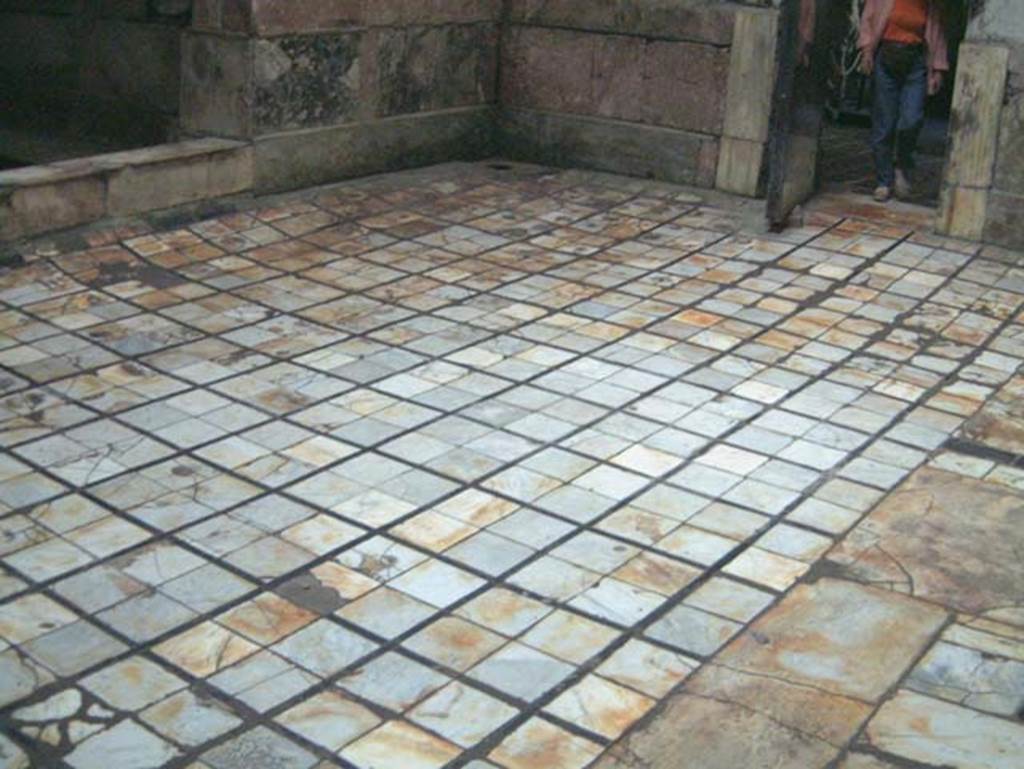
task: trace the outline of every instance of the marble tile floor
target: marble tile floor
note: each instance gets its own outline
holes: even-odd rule
[[[775,235],[751,231],[737,204],[672,185],[576,171],[455,164],[302,192],[256,208],[166,230],[144,227],[90,232],[85,243],[0,274],[0,767],[234,769],[391,769],[643,766],[651,739],[677,758],[691,750],[656,736],[668,713],[712,743],[726,719],[740,719],[767,749],[794,750],[788,730],[801,735],[799,766],[888,767],[886,755],[927,765],[1013,766],[993,751],[1019,746],[1024,630],[1019,569],[994,577],[979,542],[1019,553],[1021,471],[1004,429],[996,445],[977,438],[980,418],[1002,424],[1024,382],[1024,273],[1014,254],[933,236],[900,217],[810,210],[801,225]],[[954,500],[991,498],[992,525],[958,526],[957,508],[935,523],[937,532],[966,532],[961,580],[933,566],[957,557],[937,534],[924,557],[912,546],[892,563],[877,557],[883,543],[904,544],[933,508],[918,498],[937,483]],[[894,647],[824,686],[827,664],[793,665],[761,648],[802,628],[823,634],[833,663]],[[937,734],[968,717],[977,721],[976,750],[906,736],[926,712]],[[790,721],[743,704],[759,671],[776,671]],[[823,691],[836,718],[808,727],[814,703],[793,693]],[[851,640],[823,607],[849,606],[863,617]],[[719,738],[700,766],[729,768],[730,754]]]

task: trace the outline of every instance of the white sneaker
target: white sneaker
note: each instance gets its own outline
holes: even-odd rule
[[[909,198],[912,194],[912,186],[907,175],[903,170],[897,169],[895,172],[895,194],[898,199],[905,200]]]
[[[885,185],[879,185],[874,189],[873,196],[874,200],[878,202],[886,202],[891,198],[892,192],[890,187]]]

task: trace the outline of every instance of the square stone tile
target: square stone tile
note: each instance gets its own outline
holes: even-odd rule
[[[62,676],[74,675],[90,667],[124,652],[128,648],[121,642],[86,620],[79,620],[29,642],[23,646],[23,650],[54,672]]]
[[[328,690],[309,698],[282,713],[276,720],[289,730],[334,753],[380,724],[380,719],[369,710],[334,690]]]
[[[272,648],[274,652],[317,675],[325,677],[335,674],[373,651],[377,645],[367,639],[327,619],[320,619],[281,641]]]
[[[552,769],[583,769],[591,764],[602,752],[600,744],[572,734],[540,718],[531,719],[505,739],[488,757],[502,766],[512,769],[530,769],[542,763]]]
[[[678,606],[648,628],[646,635],[650,638],[669,645],[685,653],[703,656],[709,656],[719,649],[742,629],[742,624],[685,606]]]
[[[53,600],[41,594],[30,594],[0,605],[0,637],[12,644],[20,644],[31,640],[58,628],[66,626],[77,619],[76,615]]]
[[[82,686],[97,697],[119,710],[138,711],[186,687],[188,683],[142,656],[134,656],[103,668],[82,680]]]
[[[212,769],[239,769],[265,763],[285,769],[308,769],[317,763],[316,756],[293,742],[262,726],[257,727],[229,740],[202,754],[201,760]]]
[[[300,607],[273,593],[264,593],[235,607],[215,619],[218,623],[262,646],[269,646],[314,621],[317,615]]]
[[[499,635],[480,626],[456,617],[443,617],[428,626],[404,642],[403,646],[412,651],[435,662],[460,672],[467,670],[503,645],[507,641]]]
[[[140,713],[140,719],[156,732],[178,744],[194,747],[201,745],[238,726],[242,722],[225,704],[211,698],[201,698],[188,691],[182,691],[148,708]]]
[[[608,739],[615,739],[642,717],[656,704],[654,700],[595,675],[590,675],[560,695],[544,708],[546,712]]]
[[[409,712],[408,717],[414,722],[464,748],[470,748],[483,740],[518,714],[516,709],[496,699],[460,682],[453,682],[430,697]]]
[[[401,654],[389,652],[339,678],[338,685],[347,691],[365,700],[374,702],[396,712],[403,712],[433,691],[445,685],[449,678]]]
[[[518,635],[550,613],[553,608],[540,602],[501,587],[495,587],[483,593],[460,607],[456,613],[484,627],[509,637]]]
[[[476,590],[485,583],[482,579],[437,560],[432,559],[417,566],[391,581],[388,586],[441,609],[450,605]]]
[[[321,679],[278,656],[266,651],[260,651],[222,670],[207,680],[211,685],[241,701],[258,712],[265,712],[317,684]]]
[[[696,668],[698,663],[691,658],[660,648],[641,640],[633,639],[628,642],[601,664],[597,671],[603,677],[634,689],[653,698],[662,698],[679,683],[687,678]]]
[[[180,751],[148,730],[129,720],[123,720],[116,725],[81,742],[65,759],[69,765],[78,769],[100,769],[113,765],[132,767],[161,766],[180,755]]]
[[[197,616],[195,612],[181,604],[157,592],[152,592],[135,596],[95,616],[100,622],[136,642],[149,641],[189,622]]]
[[[204,622],[155,646],[153,650],[159,657],[197,677],[204,678],[256,652],[259,648],[243,638],[211,622]]]
[[[558,685],[574,671],[574,667],[546,654],[516,642],[512,642],[493,654],[468,672],[469,677],[525,702],[532,702]]]
[[[454,745],[402,721],[390,721],[351,744],[341,752],[341,756],[359,769],[439,769],[458,757],[462,751]]]
[[[561,610],[555,610],[527,632],[520,638],[521,642],[574,665],[581,665],[613,642],[620,634],[618,630],[578,615]]]

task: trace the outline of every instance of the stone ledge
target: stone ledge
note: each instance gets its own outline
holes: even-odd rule
[[[0,172],[0,240],[11,240],[80,225],[109,216],[119,216],[169,208],[183,204],[246,192],[252,189],[252,147],[247,143],[211,138],[164,145]]]
[[[45,164],[0,171],[0,188],[49,184],[70,179],[85,177],[129,167],[135,167],[204,156],[242,149],[250,145],[244,142],[217,138],[201,138],[186,141],[67,160]]]
[[[576,0],[508,0],[507,21],[512,24],[553,27],[600,33],[635,35],[650,38],[706,43],[727,47],[732,42],[735,12],[744,6],[722,3],[710,5],[699,0],[590,0],[583,2]]]
[[[499,118],[498,143],[500,154],[513,159],[565,167],[574,166],[709,188],[715,187],[719,137],[673,129],[599,118],[524,110],[503,110]]]
[[[371,27],[421,25],[426,26],[498,21],[501,10],[501,0],[356,0],[251,0],[251,8],[239,9],[227,0],[198,0],[193,28],[210,31],[249,32],[261,37],[271,37],[280,35],[313,34]]]
[[[404,169],[457,160],[478,160],[493,155],[494,108],[485,106],[424,113],[314,129],[306,129],[261,136],[254,141],[255,190],[260,194],[317,185],[377,173]]]

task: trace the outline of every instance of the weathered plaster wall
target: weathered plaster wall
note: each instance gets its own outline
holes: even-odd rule
[[[491,154],[494,117],[499,0],[204,0],[197,0],[193,30],[186,36],[183,63],[183,127],[187,132],[254,139],[258,188],[281,189],[440,160]]]
[[[119,137],[125,145],[161,142],[171,137],[177,124],[180,72],[180,30],[187,21],[188,4],[169,0],[100,0],[92,3],[75,0],[0,0],[0,108],[4,124],[70,123],[84,130]]]
[[[973,39],[1001,39],[1024,43],[1024,8],[1019,0],[974,0],[975,10],[968,27],[968,38]]]
[[[501,49],[500,142],[505,155],[559,164],[588,166],[711,187],[716,185],[722,139],[728,122],[727,105],[737,12],[766,3],[732,3],[719,0],[543,0],[507,0]]]

